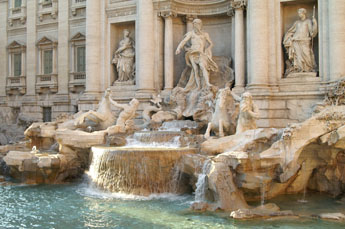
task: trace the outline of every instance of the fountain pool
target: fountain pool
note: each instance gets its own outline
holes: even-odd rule
[[[153,195],[145,197],[102,192],[89,186],[85,183],[79,184],[57,185],[34,185],[0,186],[0,228],[309,228],[344,228],[344,223],[325,221],[308,217],[303,217],[299,219],[250,220],[246,221],[229,219],[227,215],[220,213],[210,213],[206,214],[191,212],[188,208],[194,199],[192,195],[177,196],[169,194]],[[268,201],[293,210],[298,214],[307,215],[318,212],[343,212],[345,208],[345,203],[320,194],[308,194],[308,203],[301,205],[297,200],[301,198],[300,194]]]

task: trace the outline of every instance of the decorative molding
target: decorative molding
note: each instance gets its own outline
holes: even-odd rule
[[[230,0],[211,0],[207,1],[195,0],[154,0],[154,5],[155,9],[159,12],[173,12],[178,15],[184,15],[203,16],[218,15],[227,14],[230,6]]]
[[[246,8],[247,4],[247,0],[235,0],[234,2],[233,0],[230,4],[232,9],[233,8],[234,10],[238,9],[240,9],[244,10]]]
[[[86,40],[86,36],[80,32],[76,33],[71,39],[70,42],[86,41],[84,40]]]
[[[160,16],[165,18],[172,17],[176,17],[177,15],[177,13],[173,11],[160,11],[159,13],[158,11],[158,16]]]
[[[20,50],[24,52],[25,52],[26,49],[26,45],[21,43],[21,42],[16,41],[12,41],[7,47],[7,48],[11,54],[12,51],[10,50]]]
[[[108,16],[108,18],[122,17],[125,16],[136,15],[137,11],[136,9],[136,5],[134,4],[132,5],[128,4],[124,6],[120,6],[112,8],[108,8],[106,9],[106,13]]]

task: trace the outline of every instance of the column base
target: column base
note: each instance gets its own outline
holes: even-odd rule
[[[240,95],[245,91],[245,87],[243,86],[236,86],[231,90],[236,94]]]

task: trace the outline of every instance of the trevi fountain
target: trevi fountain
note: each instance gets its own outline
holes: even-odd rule
[[[77,112],[60,112],[49,122],[27,120],[23,139],[5,135],[5,129],[1,138],[14,139],[0,146],[0,228],[274,228],[345,228],[345,54],[344,17],[345,1],[337,0],[324,1],[252,0],[169,1],[165,0],[111,1],[104,3],[88,0],[86,6],[86,90],[81,92]],[[108,46],[108,55],[103,55]]]

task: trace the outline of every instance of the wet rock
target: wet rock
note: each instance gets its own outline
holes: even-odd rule
[[[341,220],[341,221],[345,220],[345,215],[342,213],[321,213],[323,214],[319,214],[318,217],[322,219],[333,220]]]
[[[6,136],[2,133],[0,133],[0,145],[4,145],[8,144],[8,140]]]
[[[232,211],[230,215],[231,218],[240,219],[245,219],[264,218],[276,217],[287,216],[292,216],[294,215],[292,211],[288,210],[282,211],[280,211],[280,209],[276,204],[271,203],[251,209],[245,208],[247,209],[239,209],[235,211]]]
[[[127,142],[126,141],[125,136],[109,135],[111,136],[107,136],[106,143],[107,145],[112,146],[122,146],[126,145]]]

